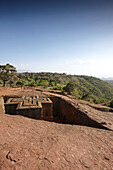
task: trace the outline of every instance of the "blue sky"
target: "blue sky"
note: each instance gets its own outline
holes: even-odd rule
[[[1,0],[0,3],[0,64],[5,64],[9,63],[15,65],[18,71],[24,71],[41,72],[41,71],[65,73],[69,74],[90,75],[98,77],[113,77],[113,69],[112,65],[113,61],[113,1],[111,0],[67,0],[53,0],[55,1],[49,0],[22,0],[24,1],[19,0],[13,1]]]

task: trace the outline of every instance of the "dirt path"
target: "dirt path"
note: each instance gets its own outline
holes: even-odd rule
[[[12,93],[14,91],[18,91],[22,89],[20,88],[8,88],[0,87],[0,97],[2,95],[6,95]]]

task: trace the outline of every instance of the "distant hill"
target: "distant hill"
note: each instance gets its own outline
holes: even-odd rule
[[[113,77],[109,77],[105,78],[103,78],[101,79],[106,81],[107,80],[113,80]]]
[[[105,82],[109,82],[107,83],[113,84],[113,80],[104,80]]]
[[[99,79],[99,78],[88,76],[70,75],[68,75],[64,73],[63,74],[55,73],[44,72],[38,73],[30,73],[26,72],[28,73],[18,73],[18,77],[21,79],[25,79],[26,80],[30,78],[36,81],[34,82],[37,82],[39,80],[45,80],[49,82],[54,79],[55,81],[56,79],[57,84],[63,86],[61,87],[65,87],[68,82],[73,82],[75,86],[75,90],[73,94],[73,95],[79,99],[81,99],[89,101],[96,103],[101,103],[113,99],[113,85],[109,83]]]

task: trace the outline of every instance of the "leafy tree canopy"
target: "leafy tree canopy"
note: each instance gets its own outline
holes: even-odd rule
[[[64,92],[65,90],[68,94],[72,94],[70,93],[74,92],[75,86],[73,82],[71,82],[67,83],[67,84],[64,88]]]
[[[48,72],[34,73],[33,74],[26,72],[28,73],[18,73],[18,78],[21,79],[28,80],[28,78],[36,80],[35,81],[36,86],[44,86],[51,89],[60,89],[65,91],[66,90],[68,91],[68,95],[70,93],[77,98],[85,100],[96,103],[100,103],[108,101],[113,99],[113,85],[103,81],[102,80],[95,77],[88,76],[72,75],[65,74],[59,73],[52,73]],[[73,84],[70,88],[70,84],[67,83],[72,82],[73,82]],[[55,82],[56,80],[57,85],[55,85]],[[72,91],[69,90],[72,89]],[[47,81],[45,82],[43,81]],[[67,88],[66,86],[67,84]],[[73,85],[73,89],[72,87]],[[48,84],[47,82],[48,81]]]
[[[5,65],[0,65],[0,78],[3,82],[3,86],[7,85],[6,84],[6,81],[8,81],[12,79],[12,77],[14,77],[17,71],[15,67],[13,65],[7,64]]]
[[[21,87],[25,85],[25,80],[19,79],[21,80],[18,80],[16,84],[17,86],[21,86]]]
[[[54,79],[50,79],[49,84],[51,86],[56,86],[57,85],[57,81]]]

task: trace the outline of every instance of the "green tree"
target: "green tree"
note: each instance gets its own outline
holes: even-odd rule
[[[36,86],[40,86],[41,82],[40,84],[40,80],[36,80]]]
[[[7,85],[10,85],[10,87],[16,87],[16,84],[19,79],[16,74],[15,76],[14,76],[8,81]]]
[[[34,79],[30,78],[28,78],[27,81],[28,82],[27,85],[33,87],[37,86],[36,85],[36,83]]]
[[[0,82],[0,86],[3,84],[1,79]]]
[[[9,82],[11,88],[12,86],[14,82],[15,81],[11,80]]]
[[[70,83],[66,83],[68,84],[62,89],[69,94],[72,94],[74,92],[75,88],[75,86],[73,82],[68,82]]]
[[[50,83],[46,80],[42,80],[42,81],[41,85],[45,88],[47,88],[49,84]]]
[[[112,99],[109,105],[112,109],[113,107],[113,101]]]
[[[25,80],[19,79],[21,80],[17,81],[16,85],[19,86],[23,87],[25,84]]]
[[[17,71],[15,67],[13,65],[7,64],[5,65],[0,65],[0,78],[3,82],[3,86],[5,87],[7,81],[11,80],[13,76],[14,77],[15,76]]]
[[[57,84],[56,80],[54,79],[50,79],[49,84],[51,86],[56,86]]]

